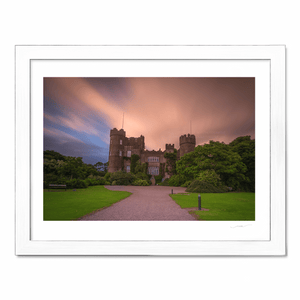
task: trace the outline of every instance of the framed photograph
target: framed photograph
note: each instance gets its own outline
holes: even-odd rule
[[[132,255],[181,256],[286,256],[285,164],[285,46],[29,46],[21,45],[15,47],[16,76],[16,255]],[[201,166],[216,165],[217,148],[232,145],[242,136],[253,145],[252,168],[241,163],[242,155],[233,155],[224,159],[226,167],[217,173],[210,169],[205,173],[200,167],[196,175],[200,182],[212,180],[210,186],[226,189],[237,200],[230,208],[225,200],[217,205],[220,211],[226,211],[227,215],[220,218],[202,218],[206,212],[214,213],[213,207],[201,206],[201,193],[192,189],[194,207],[185,206],[171,194],[189,196],[184,191],[192,183],[187,172],[190,163],[186,161],[198,149],[206,149],[206,158],[201,154]],[[121,216],[103,216],[105,212],[121,203],[127,203],[125,199],[108,208],[98,208],[99,215],[84,213],[90,217],[79,217],[75,204],[65,201],[71,195],[80,195],[80,184],[89,184],[103,180],[107,190],[114,190],[132,193],[137,198],[130,210],[157,208],[157,217],[127,217],[121,212],[130,208],[120,206]],[[100,179],[92,175],[79,182],[75,174],[63,168],[66,164],[76,162],[113,174],[115,172],[131,173],[134,165],[135,174],[145,172],[145,178],[135,177],[120,188],[119,178],[106,175]],[[157,199],[157,190],[165,190],[165,200],[175,204],[177,211],[184,211],[186,217],[173,217],[164,213],[162,202],[150,203],[152,198]],[[45,167],[53,168],[50,162],[53,154],[64,157],[60,163],[60,181],[55,181],[51,176],[45,177]],[[240,190],[251,191],[251,206],[240,205],[248,201],[238,194]],[[141,187],[147,192],[147,201],[136,194]],[[157,186],[158,182],[172,179],[174,185]],[[173,153],[178,176],[169,162]],[[50,188],[68,188],[68,191],[48,192]],[[246,213],[241,218],[233,217],[234,211]],[[139,170],[133,163],[134,154],[138,159]],[[67,216],[71,206],[73,210],[71,218]],[[187,177],[180,177],[179,168]],[[45,160],[45,150],[51,156]],[[252,169],[252,176],[244,173]],[[135,187],[142,184],[155,186]],[[86,190],[94,190],[89,186]]]

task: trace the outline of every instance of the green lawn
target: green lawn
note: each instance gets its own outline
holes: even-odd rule
[[[77,189],[74,191],[71,189],[66,191],[62,190],[54,190],[50,191],[44,190],[44,220],[75,220],[96,210],[107,207],[131,195],[131,193],[123,191],[111,191],[107,189],[103,186],[91,186],[86,189]]]
[[[198,211],[198,193],[190,193],[188,194],[176,194],[170,195],[174,201],[183,208],[197,208],[189,213],[195,214],[199,220],[224,221],[242,221],[255,220],[255,193],[205,193],[201,194],[201,208],[209,209],[209,211]]]

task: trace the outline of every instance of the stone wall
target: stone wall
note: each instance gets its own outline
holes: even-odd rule
[[[126,132],[122,129],[118,130],[115,128],[110,131],[109,167],[108,168],[108,172],[113,172],[118,171],[123,169],[126,171],[128,166],[130,166],[130,159],[126,159],[126,157],[130,157],[134,154],[139,155],[141,164],[147,162],[149,167],[160,168],[161,164],[167,165],[167,160],[164,156],[165,152],[171,153],[175,151],[174,144],[166,144],[166,148],[164,152],[160,149],[157,151],[153,151],[145,150],[145,142],[144,135],[136,138],[132,137],[126,137]],[[189,134],[187,135],[182,135],[179,140],[180,144],[180,149],[178,150],[177,159],[178,159],[186,153],[188,153],[194,150],[196,142],[195,136]]]

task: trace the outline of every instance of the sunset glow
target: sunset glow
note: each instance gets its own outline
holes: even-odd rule
[[[114,128],[121,129],[124,114],[124,128],[127,137],[134,137],[145,136],[145,148],[151,150],[165,149],[165,143],[175,144],[178,149],[180,135],[190,133],[196,135],[196,145],[207,143],[211,140],[228,143],[239,136],[249,135],[255,139],[255,78],[44,78],[44,150],[53,150],[69,156],[81,156],[86,163],[107,162],[108,158],[110,129]]]

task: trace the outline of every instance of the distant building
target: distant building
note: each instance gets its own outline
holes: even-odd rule
[[[110,131],[109,167],[108,168],[108,172],[113,172],[121,170],[125,170],[126,172],[130,172],[131,156],[136,153],[140,158],[140,163],[147,163],[147,173],[153,175],[161,175],[166,178],[170,177],[167,171],[167,160],[164,156],[165,152],[172,153],[175,151],[174,144],[166,144],[165,150],[151,151],[145,150],[145,139],[142,135],[136,138],[132,137],[126,137],[126,132],[122,129],[118,130],[115,128]],[[196,142],[195,135],[183,135],[179,137],[180,147],[177,152],[177,159],[178,159],[185,154],[194,150]]]

